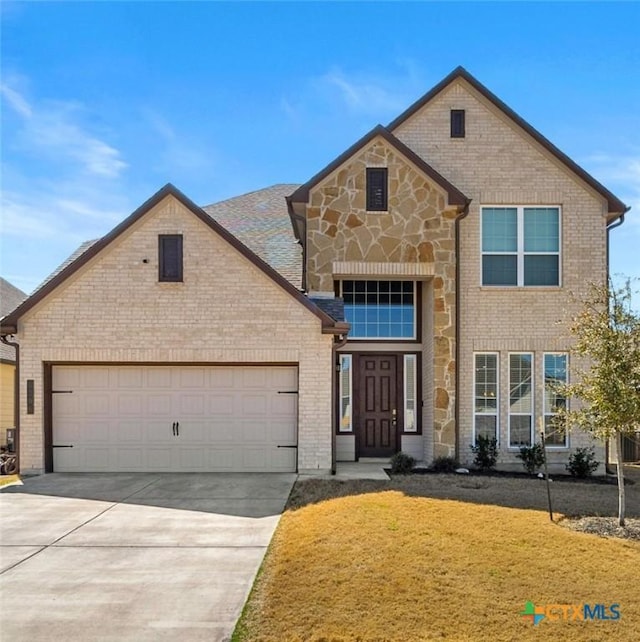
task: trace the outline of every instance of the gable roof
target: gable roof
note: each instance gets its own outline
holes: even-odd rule
[[[228,230],[245,245],[295,286],[301,288],[302,252],[293,232],[285,200],[286,196],[298,188],[300,184],[277,184],[269,187],[202,207],[202,209]]]
[[[27,294],[0,276],[0,317],[7,315],[11,312],[21,303],[27,298]],[[15,348],[2,343],[0,343],[0,361],[15,362]]]
[[[106,235],[79,254],[77,258],[56,273],[11,313],[1,320],[0,331],[3,335],[16,333],[18,320],[26,313],[130,227],[167,196],[171,195],[278,285],[311,311],[321,320],[323,333],[344,334],[348,329],[348,324],[338,322],[312,302],[301,292],[209,215],[171,184],[167,184]]]
[[[386,128],[381,125],[377,126],[351,146],[347,150],[295,191],[287,198],[287,202],[308,203],[310,190],[378,136],[382,138],[408,160],[443,189],[448,195],[449,204],[464,207],[471,201],[467,197],[426,162],[396,137]]]
[[[474,77],[462,66],[458,66],[451,73],[415,102],[387,126],[387,130],[395,130],[423,107],[448,86],[458,79],[463,79],[554,156],[569,169],[597,192],[607,201],[609,213],[621,215],[630,209],[619,199],[592,176],[559,149]]]

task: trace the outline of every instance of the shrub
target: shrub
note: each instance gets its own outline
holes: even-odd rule
[[[442,456],[434,459],[430,467],[433,471],[441,473],[453,473],[459,466],[459,462],[453,457]]]
[[[403,452],[397,452],[391,459],[391,474],[410,474],[416,464],[416,460],[411,456]]]
[[[479,435],[476,439],[476,444],[471,446],[471,450],[475,454],[474,463],[473,461],[475,467],[483,471],[488,471],[494,469],[497,461],[498,450],[497,445],[497,439]]]
[[[566,466],[567,471],[574,477],[581,478],[587,478],[598,468],[599,463],[595,458],[595,451],[593,447],[588,447],[584,448],[577,448],[575,452],[569,456],[569,462]]]
[[[544,464],[544,458],[545,456],[543,444],[537,443],[530,447],[522,446],[519,453],[515,456],[522,460],[524,467],[528,473],[533,474]]]

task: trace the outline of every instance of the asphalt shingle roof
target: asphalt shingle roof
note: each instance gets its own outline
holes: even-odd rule
[[[0,276],[0,319],[14,310],[21,302],[27,298],[27,294],[4,279]],[[15,361],[15,349],[0,342],[0,357],[2,360]]]
[[[302,263],[302,249],[296,241],[288,213],[285,198],[298,188],[299,184],[279,184],[206,206],[201,208],[297,288],[301,289]]]

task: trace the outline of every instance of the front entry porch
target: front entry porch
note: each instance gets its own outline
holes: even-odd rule
[[[419,354],[415,353],[371,351],[340,354],[338,391],[339,413],[337,444],[337,461],[356,461],[373,459],[386,462],[395,454],[406,448],[407,440],[412,441],[413,450],[422,450],[418,443],[422,438],[419,419],[419,400],[420,383]],[[422,452],[418,452],[417,459],[423,460]]]

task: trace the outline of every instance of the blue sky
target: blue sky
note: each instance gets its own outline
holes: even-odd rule
[[[29,293],[84,240],[100,237],[168,181],[202,205],[281,182],[304,182],[376,124],[386,124],[460,64],[631,207],[627,222],[612,234],[611,270],[640,278],[640,38],[640,3],[413,3],[88,2],[18,2],[2,2],[1,105],[2,232],[0,274]]]

